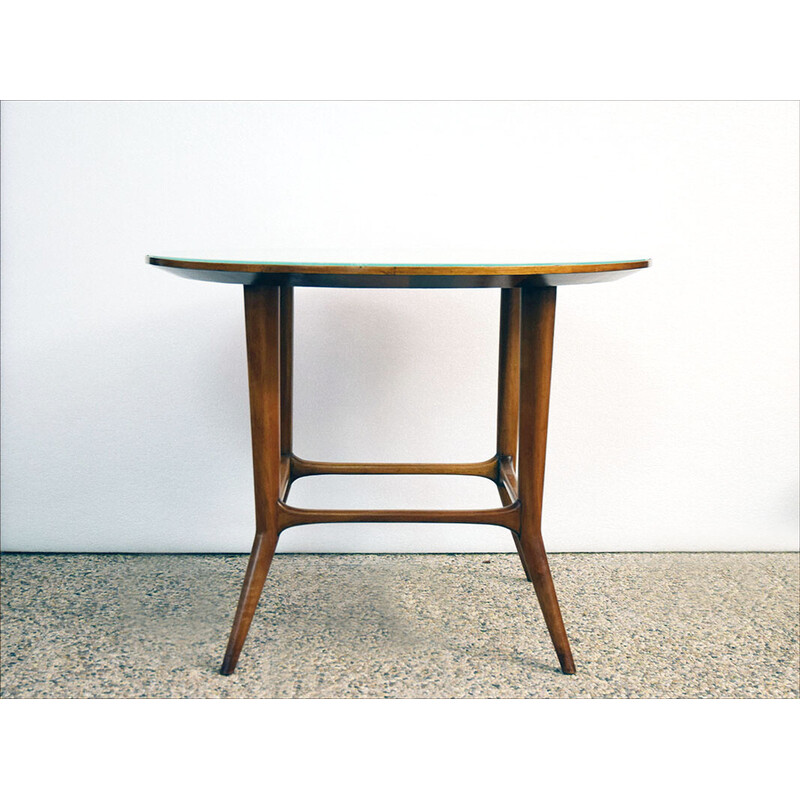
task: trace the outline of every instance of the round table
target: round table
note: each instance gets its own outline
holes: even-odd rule
[[[511,532],[526,578],[533,583],[563,673],[575,673],[574,663],[543,544],[541,522],[556,294],[558,286],[619,279],[649,266],[648,259],[541,263],[521,260],[503,263],[471,259],[447,262],[411,263],[404,261],[334,261],[277,254],[272,258],[257,260],[148,256],[149,263],[186,278],[243,284],[255,495],[256,533],[221,672],[232,674],[242,650],[281,532],[296,525],[337,522],[423,522],[480,523],[505,527]],[[314,461],[296,456],[292,449],[292,382],[293,290],[293,286],[361,288],[501,288],[499,373],[496,453],[484,461],[469,463],[347,463]],[[329,474],[442,474],[480,476],[496,483],[501,505],[488,510],[387,510],[303,509],[286,503],[292,481],[304,476]]]

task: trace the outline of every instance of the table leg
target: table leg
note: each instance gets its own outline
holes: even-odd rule
[[[281,453],[286,456],[292,456],[292,407],[293,385],[293,286],[286,285],[280,287],[280,374],[281,378],[280,405]]]
[[[501,290],[498,383],[497,430],[497,448],[498,466],[504,457],[510,459],[511,468],[516,466],[519,426],[520,360],[520,288],[505,288]],[[518,533],[512,530],[512,537],[527,579],[531,582],[531,576],[527,566]]]
[[[280,355],[282,340],[280,330],[280,288],[276,286],[244,286],[244,295],[255,496],[256,534],[221,671],[225,675],[231,674],[235,668],[252,620],[276,547],[279,535],[277,512],[280,478],[281,444],[281,378]]]
[[[541,524],[544,477],[556,295],[556,287],[535,288],[523,286],[521,298],[519,445],[518,460],[518,493],[521,504],[520,533],[521,548],[554,646],[563,672],[572,675],[576,670],[559,606],[542,538]]]

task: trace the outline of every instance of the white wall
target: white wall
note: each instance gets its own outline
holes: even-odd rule
[[[796,548],[798,499],[798,112],[793,103],[4,103],[2,106],[2,543],[5,550],[242,551],[249,549],[253,524],[241,289],[182,280],[145,265],[145,253],[242,249],[268,254],[272,245],[379,250],[397,245],[547,253],[580,250],[654,259],[653,269],[620,282],[560,289],[545,504],[546,543],[551,550],[767,550]],[[305,457],[341,460],[467,460],[493,452],[498,291],[305,290],[296,293],[296,451]],[[282,550],[508,550],[511,538],[500,528],[360,525],[303,527],[284,534]],[[322,505],[436,502],[427,478],[401,480],[399,501],[378,478],[360,496],[351,479],[298,483],[294,500]],[[466,480],[465,502],[494,501],[491,484]]]

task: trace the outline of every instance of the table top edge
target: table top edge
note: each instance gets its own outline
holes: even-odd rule
[[[445,276],[449,275],[496,276],[551,275],[645,269],[651,266],[651,259],[642,259],[618,261],[528,263],[493,264],[489,263],[458,264],[438,263],[431,264],[322,262],[238,261],[192,259],[148,255],[145,260],[152,266],[223,272],[245,272],[270,274],[373,275]]]

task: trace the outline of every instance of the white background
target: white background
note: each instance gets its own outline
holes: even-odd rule
[[[795,103],[607,103],[35,103],[5,103],[2,108],[2,543],[5,550],[108,551],[243,551],[249,549],[253,523],[241,289],[181,280],[144,264],[146,253],[309,246],[359,253],[410,244],[432,251],[495,251],[619,253],[623,258],[652,257],[653,269],[612,284],[563,288],[559,293],[545,503],[545,541],[550,550],[789,550],[797,545],[798,114]],[[498,292],[307,290],[296,292],[296,451],[305,457],[346,460],[465,460],[485,458],[493,452]],[[478,527],[341,525],[290,529],[280,543],[286,550],[507,550],[512,544],[505,530]],[[432,504],[431,478],[403,480],[399,496],[378,479],[365,481],[366,498],[348,479],[299,482],[293,500],[322,505]],[[489,482],[468,482],[459,502],[494,501]],[[458,500],[446,485],[443,504]]]

